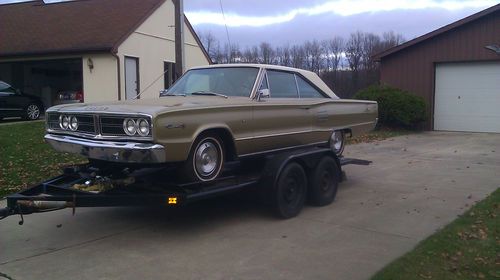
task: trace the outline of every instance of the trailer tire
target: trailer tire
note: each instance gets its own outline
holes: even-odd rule
[[[285,219],[291,218],[297,216],[302,209],[307,195],[307,177],[305,172],[301,165],[295,162],[292,162],[285,165],[285,166],[280,173],[273,190],[273,207],[278,217]]]
[[[310,204],[316,206],[324,206],[332,203],[336,197],[338,186],[340,179],[338,176],[339,172],[338,166],[336,161],[330,156],[324,156],[315,167],[310,174],[309,181],[309,188],[308,199]]]

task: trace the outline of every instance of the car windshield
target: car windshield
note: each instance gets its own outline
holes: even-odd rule
[[[216,68],[194,69],[187,72],[169,89],[161,94],[161,96],[182,95],[200,95],[221,96],[225,97],[232,96],[249,97],[258,73],[258,68],[248,67],[218,67]]]
[[[12,88],[11,87],[10,85],[2,81],[0,81],[0,90],[4,90]]]

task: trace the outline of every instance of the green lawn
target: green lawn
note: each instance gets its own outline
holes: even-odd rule
[[[419,279],[454,279],[500,279],[500,189],[498,189],[485,200],[478,203],[463,215],[441,230],[420,243],[415,249],[390,264],[374,276],[371,280],[379,280],[402,279],[406,280]]]
[[[68,154],[55,152],[43,139],[44,131],[44,122],[24,122],[2,125],[0,125],[0,197],[10,193],[16,192],[21,189],[43,180],[61,173],[61,167],[72,164],[86,162],[85,158]]]

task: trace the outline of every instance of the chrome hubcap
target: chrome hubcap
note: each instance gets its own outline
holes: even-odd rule
[[[205,142],[200,144],[196,152],[195,157],[195,166],[198,173],[202,176],[209,176],[215,172],[217,168],[219,161],[219,155],[218,150],[215,144],[211,142]]]
[[[39,106],[33,105],[29,105],[27,109],[27,114],[30,119],[38,119],[39,115],[40,115],[40,111],[38,107]]]

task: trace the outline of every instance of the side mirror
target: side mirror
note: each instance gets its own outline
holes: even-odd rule
[[[160,97],[166,93],[168,89],[163,89],[159,91],[159,95]]]
[[[256,97],[257,101],[259,101],[263,98],[269,98],[270,96],[270,90],[268,89],[261,89],[257,91],[257,93]]]

